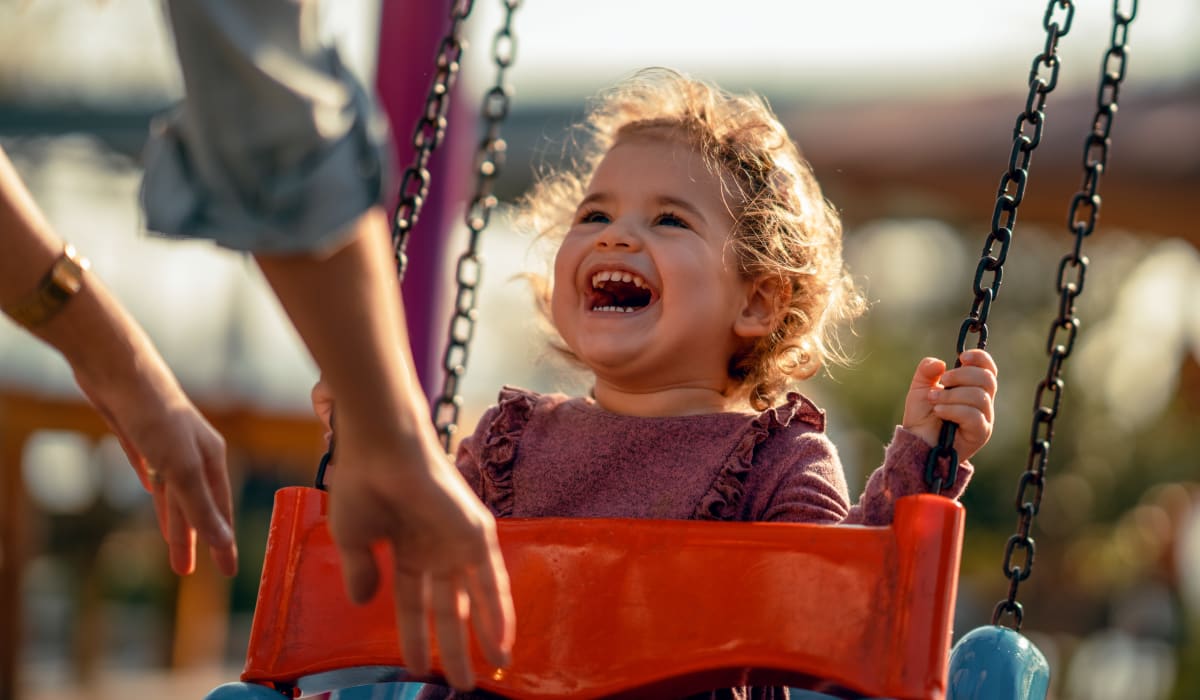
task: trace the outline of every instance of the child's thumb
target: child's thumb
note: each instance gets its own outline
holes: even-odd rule
[[[945,372],[946,366],[944,362],[938,358],[926,357],[919,362],[914,374],[910,389],[927,389],[936,385],[942,374]]]

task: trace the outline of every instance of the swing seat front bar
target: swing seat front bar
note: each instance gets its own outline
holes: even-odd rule
[[[947,664],[964,520],[962,505],[936,495],[900,498],[891,527],[594,519],[511,519],[499,521],[500,542],[511,576],[519,630],[510,668],[494,672],[477,652],[475,666],[480,688],[514,698],[677,697],[706,689],[747,684],[805,687],[841,695],[937,700],[945,697]],[[369,603],[357,607],[346,597],[336,551],[326,525],[327,493],[313,488],[289,487],[277,492],[243,681],[267,685],[289,693],[304,679],[343,669],[395,668],[389,679],[404,681],[389,576]],[[376,550],[382,572],[391,571],[389,550]]]

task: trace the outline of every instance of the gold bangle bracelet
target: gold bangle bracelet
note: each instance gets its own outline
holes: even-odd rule
[[[32,292],[2,308],[3,312],[24,327],[31,330],[51,320],[82,287],[84,271],[90,268],[90,262],[78,254],[72,245],[66,243],[62,253]]]

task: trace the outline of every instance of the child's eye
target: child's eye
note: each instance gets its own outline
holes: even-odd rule
[[[689,228],[687,223],[680,217],[670,212],[666,212],[658,216],[655,221],[655,225],[659,225],[684,228]]]
[[[609,223],[610,221],[608,215],[601,211],[597,210],[589,210],[584,212],[579,216],[578,221],[580,223]]]

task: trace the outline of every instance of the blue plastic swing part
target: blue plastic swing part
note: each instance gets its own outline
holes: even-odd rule
[[[1050,672],[1047,661],[1039,649],[1025,637],[1007,627],[988,626],[975,629],[962,637],[952,650],[949,663],[947,700],[1044,700],[1048,691]],[[415,696],[417,688],[414,684],[389,684],[352,686],[339,692],[338,700],[407,700]],[[281,700],[284,696],[272,689],[258,684],[237,682],[222,685],[208,694],[205,700]],[[793,692],[793,698],[830,697],[805,691]]]
[[[283,700],[286,696],[271,688],[263,685],[243,682],[230,682],[217,687],[205,696],[205,700]]]
[[[422,686],[418,683],[404,683],[392,682],[372,683],[364,678],[361,685],[347,685],[336,690],[330,697],[340,700],[415,700]],[[221,685],[206,695],[204,700],[290,700],[291,695],[286,695],[275,689],[255,683],[235,682]],[[302,697],[310,694],[300,688]]]
[[[948,675],[948,700],[1044,700],[1048,691],[1050,672],[1049,666],[1042,652],[1025,637],[1009,628],[1000,626],[985,626],[973,630],[962,637],[951,651]]]

